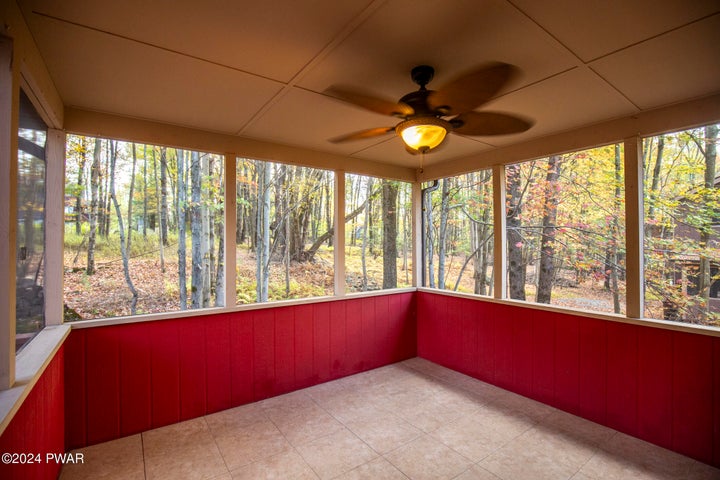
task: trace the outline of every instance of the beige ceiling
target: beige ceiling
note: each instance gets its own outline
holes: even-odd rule
[[[418,160],[405,152],[399,138],[392,136],[332,145],[327,139],[371,127],[395,125],[396,119],[361,110],[325,96],[322,92],[332,85],[352,85],[394,100],[417,88],[408,75],[413,65],[433,65],[437,72],[429,88],[437,87],[463,71],[492,60],[518,65],[523,74],[481,109],[519,114],[534,119],[535,125],[525,133],[493,137],[464,137],[453,134],[445,147],[425,157],[426,165],[443,162],[684,101],[720,93],[720,2],[716,0],[384,0],[121,0],[17,0],[65,106],[132,117],[401,166],[414,167]]]

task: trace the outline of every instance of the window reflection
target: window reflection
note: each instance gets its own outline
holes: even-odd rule
[[[45,233],[45,190],[46,162],[45,148],[47,132],[47,127],[37,113],[25,93],[21,91],[18,139],[18,163],[17,216],[18,225],[16,240],[16,352],[29,342],[44,326],[44,255]]]

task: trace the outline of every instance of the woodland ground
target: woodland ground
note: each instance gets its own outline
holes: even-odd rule
[[[97,270],[94,275],[85,275],[83,256],[73,269],[74,252],[65,251],[64,299],[66,307],[73,310],[82,319],[100,318],[130,315],[130,305],[131,297],[123,275],[122,262],[115,258],[96,257]],[[176,256],[170,255],[165,262],[165,272],[161,270],[158,258],[134,258],[131,262],[131,277],[138,292],[137,314],[145,314],[180,310],[179,305],[178,268]],[[333,295],[333,254],[331,249],[320,250],[314,262],[290,264],[290,295],[286,296],[285,267],[281,262],[271,268],[269,297],[273,300]],[[602,282],[590,280],[576,286],[554,286],[552,304],[585,310],[612,312],[612,294],[602,289]],[[242,248],[238,250],[238,279],[237,300],[238,304],[255,302],[255,255]],[[346,257],[347,287],[348,292],[362,290],[361,264],[359,251],[350,248]],[[368,290],[378,290],[382,284],[382,257],[368,254],[366,259],[368,275]],[[453,288],[462,263],[462,258],[454,258],[448,264],[448,285]],[[473,293],[472,272],[467,269],[457,291]],[[406,286],[410,273],[403,269],[403,260],[398,258],[398,286]],[[534,299],[534,285],[526,285],[527,297],[530,302]],[[188,264],[187,283],[190,288],[191,271]],[[215,306],[212,298],[210,306]]]

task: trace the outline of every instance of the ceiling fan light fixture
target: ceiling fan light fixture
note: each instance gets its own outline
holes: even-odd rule
[[[401,137],[407,146],[414,150],[424,153],[430,151],[440,145],[444,140],[448,131],[453,128],[450,123],[440,118],[432,116],[423,116],[409,119],[396,126],[396,131]]]

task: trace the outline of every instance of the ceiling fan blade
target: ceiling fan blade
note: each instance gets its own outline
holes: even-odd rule
[[[351,133],[330,139],[329,141],[333,143],[339,143],[375,137],[384,135],[395,131],[395,127],[377,127],[379,128],[374,128]]]
[[[453,132],[465,135],[478,136],[511,134],[524,132],[530,128],[534,122],[517,116],[500,113],[490,112],[473,112],[475,111],[461,114],[449,121],[453,126]]]
[[[454,115],[469,112],[488,101],[509,81],[519,73],[518,67],[503,63],[492,63],[483,65],[456,78],[429,95],[428,104],[431,109],[438,111],[445,115]]]
[[[381,98],[346,87],[335,86],[327,89],[324,93],[330,96],[368,110],[381,114],[399,117],[403,118],[413,114],[414,110],[409,106],[403,103],[399,103]]]

